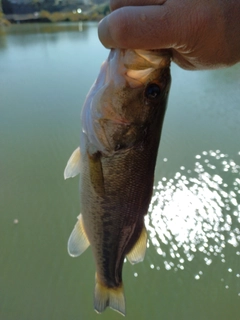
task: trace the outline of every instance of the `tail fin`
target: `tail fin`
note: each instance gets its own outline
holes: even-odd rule
[[[94,300],[94,308],[97,313],[102,313],[108,306],[114,310],[125,316],[125,299],[122,285],[118,287],[114,288],[109,288],[102,284],[98,279],[97,274],[96,277],[96,282]]]

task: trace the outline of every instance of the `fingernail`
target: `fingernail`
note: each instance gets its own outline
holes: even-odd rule
[[[112,48],[113,46],[113,41],[110,34],[109,29],[108,16],[106,16],[99,22],[98,29],[98,36],[103,45],[107,48]]]

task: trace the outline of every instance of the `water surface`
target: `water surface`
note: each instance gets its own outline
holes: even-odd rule
[[[107,57],[108,51],[102,47],[97,38],[97,24],[22,24],[0,29],[0,244],[0,320],[87,319],[121,319],[120,315],[108,309],[101,317],[93,312],[94,266],[90,249],[82,257],[75,259],[69,257],[66,250],[67,240],[79,213],[78,179],[63,180],[63,171],[69,156],[78,144],[80,125],[79,116],[86,94],[97,75],[102,61]],[[146,221],[149,237],[148,248],[145,261],[135,266],[125,263],[123,274],[127,304],[127,319],[200,320],[239,320],[240,306],[240,151],[240,65],[220,70],[196,72],[187,72],[172,64],[172,85],[156,170],[153,198]]]

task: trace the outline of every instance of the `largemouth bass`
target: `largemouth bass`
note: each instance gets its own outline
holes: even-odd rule
[[[80,147],[75,150],[69,160],[64,172],[64,178],[74,177],[80,172],[80,190],[81,212],[68,242],[68,251],[71,256],[75,257],[80,255],[91,245],[96,267],[94,305],[95,310],[100,313],[104,311],[107,306],[125,315],[125,300],[122,281],[122,269],[125,256],[133,264],[143,260],[146,251],[147,235],[144,223],[144,217],[147,213],[152,194],[155,167],[162,126],[170,87],[170,54],[166,51],[124,50],[112,49],[107,60],[103,64],[98,77],[87,96],[81,114],[82,128],[80,139]]]

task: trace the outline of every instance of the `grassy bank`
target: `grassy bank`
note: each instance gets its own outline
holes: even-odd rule
[[[0,25],[7,25],[11,22],[15,23],[16,22],[54,22],[69,21],[73,22],[82,21],[100,21],[104,16],[110,12],[109,5],[107,3],[99,5],[95,5],[88,10],[83,12],[79,9],[67,12],[67,11],[54,12],[52,13],[45,10],[35,13],[23,15],[13,14],[4,16],[0,11]]]
[[[1,11],[0,13],[0,26],[6,26],[10,25],[10,22],[5,18],[3,13]]]

